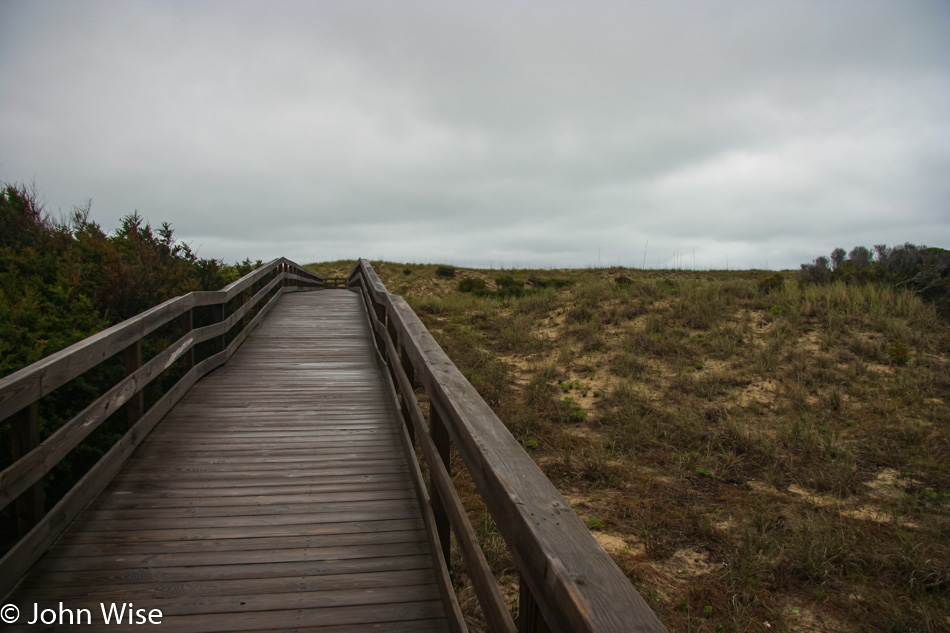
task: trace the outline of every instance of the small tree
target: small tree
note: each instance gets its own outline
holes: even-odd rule
[[[831,261],[832,271],[836,272],[840,270],[843,266],[845,262],[846,258],[846,251],[842,248],[839,247],[834,249],[831,254]]]
[[[870,250],[863,246],[856,246],[850,251],[849,258],[853,264],[855,273],[860,273],[870,266],[872,259],[872,254]]]
[[[823,284],[828,283],[831,277],[831,271],[829,267],[829,258],[822,256],[818,256],[812,264],[802,264],[799,276],[800,282],[807,283]]]

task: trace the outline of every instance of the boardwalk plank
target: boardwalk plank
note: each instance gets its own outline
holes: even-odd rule
[[[99,497],[83,513],[6,599],[31,615],[33,602],[55,607],[60,600],[69,608],[95,607],[95,623],[102,625],[98,602],[129,600],[138,608],[163,610],[162,627],[177,631],[259,631],[314,630],[444,631],[448,626],[437,588],[432,556],[398,432],[400,420],[387,396],[358,295],[342,290],[287,294],[227,364],[200,381],[163,420]],[[142,625],[112,625],[107,629],[122,632]]]

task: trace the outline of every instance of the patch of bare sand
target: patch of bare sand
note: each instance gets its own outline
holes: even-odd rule
[[[529,357],[520,355],[505,355],[497,354],[496,358],[508,365],[511,370],[511,387],[518,391],[522,391],[528,386],[531,376],[534,372],[535,363],[532,362]]]
[[[568,369],[566,378],[560,385],[564,397],[571,397],[577,405],[589,412],[594,409],[608,391],[611,385],[610,378],[605,371],[598,370],[581,372],[572,366]]]
[[[885,468],[876,475],[874,479],[866,483],[867,487],[870,489],[872,498],[895,500],[903,497],[905,485],[899,482],[900,474],[896,469],[890,468]]]
[[[823,494],[803,487],[796,484],[792,484],[788,486],[787,491],[791,494],[801,498],[816,506],[821,507],[841,506],[842,502],[831,494]]]
[[[728,375],[732,370],[731,363],[728,361],[712,359],[708,360],[703,360],[701,373],[702,372],[718,373],[722,375]]]
[[[753,491],[762,494],[771,494],[776,492],[775,488],[764,482],[754,479],[749,479],[746,483]]]
[[[560,491],[562,495],[565,499],[578,514],[581,514],[581,510],[588,509],[589,507],[588,503],[590,499],[588,496],[577,491],[568,489],[565,489]]]
[[[597,541],[609,554],[620,555],[632,555],[637,556],[646,555],[645,546],[638,541],[632,540],[626,535],[597,531],[593,531],[592,534]]]
[[[861,503],[856,500],[845,500],[839,499],[830,494],[819,493],[795,484],[790,485],[787,490],[791,494],[819,507],[833,507],[842,515],[855,519],[880,523],[891,523],[896,522],[903,527],[918,528],[917,524],[902,518],[884,509],[881,504],[886,502],[899,500],[903,494],[901,487],[897,482],[900,473],[893,469],[884,469],[874,479],[867,483],[870,490],[869,499],[867,503]]]
[[[569,435],[573,438],[578,438],[588,440],[592,442],[603,442],[606,436],[603,432],[594,430],[584,425],[573,425],[568,429],[566,429],[562,432]]]
[[[645,548],[643,544],[627,534],[615,533],[598,530],[591,530],[592,535],[608,553],[616,555],[632,555],[636,556],[645,555]],[[561,490],[562,494],[575,512],[585,523],[593,516],[592,511],[598,500],[574,490]],[[601,499],[600,501],[610,501]]]
[[[868,370],[879,375],[886,376],[893,376],[897,373],[893,366],[883,364],[875,363],[867,363]]]
[[[540,340],[559,340],[562,336],[562,331],[566,321],[566,309],[557,309],[548,313],[536,330],[536,334]]]
[[[750,384],[741,391],[738,396],[738,404],[743,407],[754,405],[768,408],[775,404],[777,396],[777,383],[768,379],[767,381],[755,382]]]
[[[882,523],[891,523],[895,521],[902,526],[914,528],[920,527],[914,522],[903,519],[883,510],[878,504],[889,502],[899,501],[904,495],[904,489],[907,484],[921,484],[913,480],[901,481],[900,474],[896,469],[886,468],[877,474],[874,479],[866,483],[869,490],[870,503],[858,505],[846,513],[853,518]]]
[[[689,578],[713,572],[721,568],[723,564],[709,562],[709,554],[688,548],[678,550],[668,559],[659,562],[655,561],[650,562],[660,571],[670,577],[682,582]]]
[[[813,355],[821,351],[821,345],[820,334],[818,330],[813,330],[808,332],[807,332],[799,338],[799,345],[806,353]]]
[[[424,298],[430,296],[444,296],[453,290],[458,283],[447,279],[427,278],[407,278],[407,280],[401,284],[396,284],[394,290],[404,285],[407,287],[405,295],[411,295],[415,297]]]
[[[851,630],[830,618],[820,616],[817,612],[807,607],[789,606],[784,610],[783,619],[787,628],[781,630],[804,633],[844,633]]]
[[[770,314],[765,311],[754,311],[750,314],[752,333],[757,337],[763,337],[771,332],[775,327],[775,321]],[[735,321],[740,323],[745,317],[745,313],[740,311]]]

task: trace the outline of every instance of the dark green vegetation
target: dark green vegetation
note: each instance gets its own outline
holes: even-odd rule
[[[170,298],[195,290],[217,290],[256,267],[248,261],[233,267],[209,259],[198,259],[186,244],[177,242],[168,223],[155,231],[136,212],[125,217],[116,231],[107,235],[99,225],[88,220],[89,208],[76,210],[69,219],[56,221],[42,210],[33,191],[21,186],[7,185],[0,190],[0,378]],[[121,355],[59,388],[40,401],[41,439],[45,438],[95,400],[126,371]],[[125,430],[124,411],[120,410],[64,459],[45,482],[47,508],[51,507]],[[176,332],[160,330],[151,335],[143,347],[144,361],[150,359]],[[0,425],[0,469],[11,462],[9,421]],[[12,505],[0,517],[0,545],[11,539]],[[146,401],[162,391],[161,384],[146,392]]]
[[[405,295],[451,357],[567,499],[672,631],[757,631],[770,630],[845,631],[942,631],[950,626],[950,331],[946,317],[914,290],[882,280],[799,284],[794,273],[607,270],[515,271],[456,270],[455,279],[437,278],[434,266],[373,263],[388,289]],[[471,499],[470,514],[498,578],[513,581],[513,565],[491,522]],[[321,274],[349,273],[351,262],[313,266]],[[486,292],[460,292],[459,279],[483,280]],[[455,478],[462,493],[470,483],[463,472]],[[551,288],[547,279],[567,280],[573,284]],[[521,283],[521,294],[496,293]]]
[[[851,284],[874,283],[906,288],[914,292],[946,313],[950,314],[950,251],[944,249],[908,244],[892,247],[877,244],[873,250],[860,246],[853,248],[848,254],[843,248],[836,248],[829,257],[820,256],[809,264],[802,264],[799,279],[805,283],[824,284],[842,282]]]

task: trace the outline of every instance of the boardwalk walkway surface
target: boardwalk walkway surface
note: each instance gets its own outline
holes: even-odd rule
[[[118,476],[82,514],[6,600],[21,607],[19,624],[3,630],[43,630],[42,625],[25,626],[35,607],[54,610],[57,621],[89,610],[94,630],[243,631],[444,631],[447,625],[423,521],[399,435],[400,421],[387,392],[358,294],[344,289],[286,295],[229,362],[196,384],[142,444]],[[128,608],[122,625],[103,625],[102,605],[162,611],[161,628],[129,622]]]

